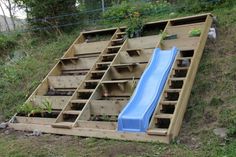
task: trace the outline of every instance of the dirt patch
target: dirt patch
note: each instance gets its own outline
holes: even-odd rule
[[[124,156],[134,155],[135,156],[142,156],[145,151],[145,148],[143,147],[141,147],[134,143],[128,143],[126,144],[115,144],[106,148],[106,152],[103,153],[102,156],[112,157],[116,157],[118,154],[122,154]]]
[[[212,123],[217,121],[217,117],[212,110],[210,111],[205,111],[204,116],[204,122],[207,124]]]

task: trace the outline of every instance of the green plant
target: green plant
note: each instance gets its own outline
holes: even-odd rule
[[[143,22],[141,18],[140,19],[140,15],[139,12],[135,12],[129,15],[129,22],[127,27],[126,32],[129,38],[137,37],[141,36],[142,31],[143,27]]]
[[[161,36],[160,43],[163,44],[163,40],[168,36],[168,33],[167,32],[163,32],[161,29],[160,34]]]
[[[220,98],[213,97],[211,100],[209,105],[212,106],[218,106],[223,104],[225,102]]]
[[[197,37],[201,35],[201,29],[197,28],[193,28],[193,29],[189,31],[189,37]]]
[[[0,51],[2,51],[0,54],[0,56],[4,55],[3,52],[7,51],[5,50],[10,50],[14,48],[15,48],[15,47],[17,44],[16,39],[14,39],[14,37],[7,35],[9,36],[3,35],[0,34]]]
[[[41,113],[42,112],[42,108],[34,106],[32,103],[26,103],[24,104],[18,108],[17,112],[21,114],[27,115],[29,118],[32,114],[33,115],[37,113]]]
[[[178,5],[180,6],[178,10],[181,11],[191,12],[196,13],[203,11],[208,11],[219,8],[220,7],[229,7],[233,5],[234,4],[234,0],[179,0],[179,1]]]
[[[140,1],[124,1],[119,5],[113,5],[112,7],[105,11],[104,15],[103,13],[103,18],[108,20],[111,22],[120,22],[124,20],[125,18],[129,17],[130,14],[134,12],[138,12],[140,13],[140,17],[154,15],[167,14],[172,12],[173,8],[170,3],[169,3],[165,1],[146,2]]]
[[[47,100],[46,100],[41,104],[43,105],[43,109],[46,110],[47,113],[52,113],[52,103]]]

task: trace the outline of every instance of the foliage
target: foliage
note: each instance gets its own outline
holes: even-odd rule
[[[23,104],[29,96],[52,67],[57,62],[56,58],[59,58],[66,50],[75,38],[79,35],[80,31],[75,29],[73,32],[68,34],[64,34],[58,37],[39,37],[33,36],[29,34],[22,34],[20,39],[18,37],[16,49],[27,53],[27,57],[24,58],[16,62],[11,62],[11,60],[0,58],[0,98],[1,102],[0,107],[0,114],[7,118],[11,117],[17,110],[19,104]]]
[[[141,17],[143,16],[158,15],[156,14],[170,13],[172,10],[171,5],[165,1],[155,2],[149,2],[137,1],[139,2],[133,1],[129,2],[125,1],[119,5],[115,5],[110,8],[103,14],[103,18],[108,20],[112,22],[119,22],[127,18],[129,18],[130,14],[137,12],[139,13]]]
[[[134,12],[134,13],[129,15],[129,22],[127,26],[126,32],[127,32],[128,37],[133,38],[133,37],[137,37],[141,36],[142,31],[144,23],[143,25],[143,22],[141,18],[140,19],[140,14],[138,12]]]
[[[52,113],[52,106],[51,102],[50,102],[47,100],[46,100],[42,103],[42,107],[34,105],[31,103],[25,103],[22,105],[18,107],[17,112],[21,114],[26,115],[29,117],[32,115],[33,117],[36,113],[40,113],[42,114],[43,112]]]
[[[8,36],[0,34],[0,51],[5,51],[6,50],[13,49],[17,44],[16,39],[11,36]],[[4,54],[0,54],[0,56],[2,55]]]
[[[194,29],[190,30],[189,35],[191,37],[196,37],[201,35],[201,29],[197,28],[192,28]]]
[[[67,1],[61,0],[43,0],[39,1],[31,0],[16,0],[19,6],[25,8],[25,9],[27,13],[27,19],[32,28],[36,28],[40,27],[42,29],[52,28],[55,30],[59,31],[60,29],[64,30],[68,30],[72,28],[67,27],[63,27],[63,25],[67,25],[68,27],[68,24],[77,21],[78,17],[79,16],[76,16],[77,11],[76,6],[76,0],[71,0]],[[76,15],[70,16],[64,16],[68,14],[73,14],[72,13]]]
[[[178,5],[180,6],[179,9],[179,11],[183,11],[197,13],[203,11],[207,11],[215,9],[219,7],[231,7],[234,2],[234,0],[179,0],[179,1]]]
[[[46,113],[51,113],[52,111],[52,103],[47,100],[46,100],[42,103],[44,111],[48,112]]]
[[[32,105],[34,104],[28,103],[26,103],[24,104],[18,108],[17,112],[21,114],[27,115],[29,118],[32,114],[33,115],[36,113],[41,113],[42,112],[42,108]]]

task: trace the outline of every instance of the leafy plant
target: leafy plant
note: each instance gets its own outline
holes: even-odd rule
[[[197,28],[193,28],[193,29],[189,31],[189,36],[192,37],[197,37],[201,35],[201,29]]]
[[[15,48],[15,47],[17,44],[16,39],[14,37],[7,35],[9,36],[3,35],[0,34],[0,51],[2,51],[0,54],[0,56],[7,54],[6,53],[5,51],[7,50],[11,50],[11,49]],[[5,54],[3,53],[5,52]]]
[[[52,103],[47,100],[46,100],[41,104],[43,105],[43,109],[47,111],[45,112],[52,113]]]
[[[160,43],[163,44],[163,40],[168,36],[168,33],[167,32],[163,32],[162,29],[160,32],[161,36]]]
[[[144,23],[143,25],[143,22],[141,18],[140,19],[140,14],[139,12],[135,12],[129,15],[129,22],[127,27],[126,32],[129,38],[137,37],[141,36],[142,31]]]
[[[37,113],[41,113],[42,111],[43,110],[39,107],[35,107],[32,103],[26,103],[24,104],[18,108],[17,112],[28,116],[29,118],[32,114],[33,115]]]

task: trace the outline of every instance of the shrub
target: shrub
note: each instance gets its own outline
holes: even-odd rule
[[[17,44],[16,40],[12,37],[3,35],[0,35],[0,50],[3,51],[8,50],[14,48]],[[0,56],[2,55],[1,53]]]
[[[128,37],[133,38],[133,37],[137,37],[141,36],[142,31],[143,27],[143,22],[141,18],[140,19],[140,14],[138,12],[134,12],[134,14],[130,14],[129,19],[129,21],[126,32],[127,32],[128,36]]]
[[[125,19],[129,18],[130,14],[134,14],[132,13],[137,12],[141,15],[140,16],[154,15],[162,13],[170,13],[172,10],[172,8],[170,4],[165,1],[157,2],[128,2],[124,1],[119,5],[115,5],[110,8],[103,14],[103,18],[112,22],[119,22]]]
[[[225,6],[229,7],[230,6],[234,3],[234,0],[179,0],[178,7],[179,5],[179,11],[193,12],[196,13],[203,11],[209,11],[219,7]]]

